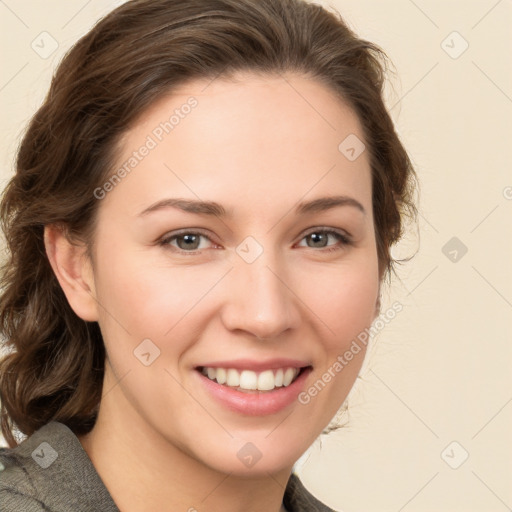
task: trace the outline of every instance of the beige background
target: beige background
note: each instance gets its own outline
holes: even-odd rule
[[[398,299],[405,309],[377,336],[369,359],[350,397],[349,426],[322,439],[297,466],[302,479],[314,494],[338,511],[458,511],[501,512],[512,508],[512,385],[512,269],[512,172],[512,71],[509,58],[512,53],[512,2],[508,0],[341,0],[332,2],[358,33],[385,48],[395,65],[399,79],[393,79],[394,91],[389,87],[388,102],[399,131],[412,156],[421,180],[420,238],[412,235],[395,253],[404,255],[419,246],[418,255],[400,271],[400,278],[386,295],[385,307]],[[3,184],[12,172],[12,159],[23,127],[43,98],[53,69],[64,53],[100,16],[121,2],[101,1],[5,0],[0,2],[2,63],[0,79],[1,180]],[[60,45],[52,55],[44,60],[31,47],[31,41],[46,30]],[[461,462],[466,451],[470,457],[457,469],[450,468]],[[457,237],[456,246],[443,247],[453,237]],[[467,253],[461,257],[460,244],[467,246]]]

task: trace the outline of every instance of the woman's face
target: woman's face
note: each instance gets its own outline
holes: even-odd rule
[[[158,439],[216,470],[238,474],[273,472],[292,466],[332,419],[352,387],[364,358],[364,347],[348,363],[343,356],[360,332],[369,327],[375,316],[379,289],[379,274],[372,208],[371,179],[368,152],[363,150],[361,126],[355,114],[321,83],[292,74],[286,78],[239,75],[240,81],[191,82],[152,106],[124,138],[117,169],[126,167],[96,194],[100,201],[94,251],[94,291],[98,317],[108,356],[106,376],[113,385],[102,401],[102,410],[144,439]]]

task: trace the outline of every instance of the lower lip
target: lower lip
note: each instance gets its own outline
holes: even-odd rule
[[[209,394],[226,408],[235,412],[250,416],[263,416],[278,413],[297,401],[298,394],[303,390],[305,381],[312,368],[306,368],[300,374],[289,386],[276,388],[274,390],[256,393],[252,392],[245,393],[224,385],[221,385],[205,376],[197,370],[196,372],[206,390]]]

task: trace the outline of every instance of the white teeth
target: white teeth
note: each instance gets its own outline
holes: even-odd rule
[[[296,374],[295,374],[293,369],[292,368],[288,368],[285,372],[284,374],[283,381],[283,385],[285,386],[289,386],[294,378]]]
[[[262,391],[272,390],[276,387],[274,375],[272,370],[268,370],[261,373],[257,378],[257,388]]]
[[[227,378],[226,383],[227,385],[232,387],[236,387],[240,385],[240,375],[238,371],[234,369],[228,369],[227,372]]]
[[[254,390],[258,388],[258,377],[256,373],[252,371],[244,370],[240,375],[240,382],[239,386],[244,389],[250,390]]]
[[[290,385],[300,372],[299,368],[282,368],[275,370],[266,370],[259,373],[249,370],[244,370],[240,372],[236,369],[224,368],[203,367],[202,373],[211,380],[215,380],[220,384],[244,390],[255,391],[253,390],[266,391],[270,391],[278,387],[286,387]]]
[[[219,384],[225,384],[227,380],[227,374],[226,370],[222,368],[218,368],[216,372],[216,379]]]

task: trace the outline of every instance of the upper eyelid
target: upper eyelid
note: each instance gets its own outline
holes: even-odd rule
[[[307,236],[310,234],[317,232],[321,232],[332,233],[344,236],[348,238],[352,238],[352,235],[347,231],[343,229],[339,228],[333,228],[326,226],[325,227],[319,226],[320,227],[315,227],[307,230],[304,232],[303,237]]]

